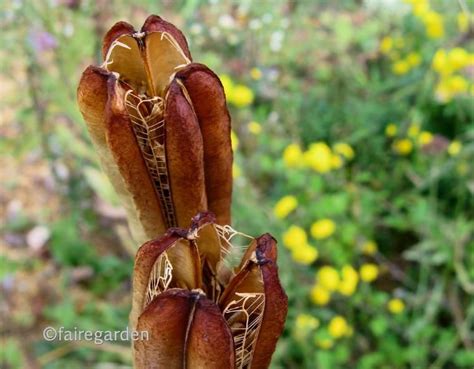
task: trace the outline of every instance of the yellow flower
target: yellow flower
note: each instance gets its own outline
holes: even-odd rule
[[[372,263],[367,263],[362,265],[359,272],[361,280],[365,282],[371,282],[377,279],[379,273],[379,269],[377,265]]]
[[[418,124],[414,123],[412,123],[409,127],[407,133],[407,135],[412,138],[413,138],[417,137],[420,132],[420,127]]]
[[[420,146],[422,146],[427,145],[431,143],[433,139],[433,134],[430,132],[426,131],[422,131],[419,135],[418,138],[418,142]]]
[[[402,300],[397,298],[390,299],[387,305],[389,311],[393,314],[400,314],[405,309],[405,305],[403,301]]]
[[[416,3],[416,2],[412,4],[413,12],[414,15],[418,17],[422,17],[426,15],[430,10],[429,5],[427,2],[422,2]]]
[[[231,146],[233,151],[236,151],[239,145],[239,140],[235,132],[232,129],[231,134]]]
[[[432,66],[433,70],[434,70],[440,74],[445,75],[452,73],[452,69],[448,62],[448,59],[447,55],[446,50],[442,49],[438,49],[435,54],[432,61]]]
[[[330,219],[320,219],[322,220],[315,221],[312,225],[310,231],[311,231],[311,235],[316,239],[324,239],[329,237],[334,233],[336,229],[336,225],[335,222]]]
[[[293,332],[294,337],[298,340],[304,340],[309,333],[319,327],[320,323],[318,319],[308,314],[298,314],[294,327]]]
[[[458,30],[463,33],[468,31],[469,25],[469,15],[463,12],[457,14],[457,22]]]
[[[303,153],[299,145],[295,143],[292,143],[286,147],[283,153],[283,160],[285,164],[288,168],[294,168],[299,167],[302,165],[303,157]]]
[[[469,54],[465,49],[458,47],[454,47],[456,48],[451,49],[448,54],[447,56],[450,67],[454,70],[461,69],[473,62],[471,58],[473,57],[469,55]]]
[[[287,248],[291,250],[307,244],[307,235],[304,229],[300,227],[295,225],[291,225],[286,232],[283,233],[283,243]]]
[[[362,246],[362,250],[363,254],[368,255],[373,255],[377,252],[378,248],[377,243],[376,245],[375,241],[369,240],[370,241],[366,241]]]
[[[250,75],[252,79],[256,80],[260,80],[262,77],[262,73],[260,69],[255,67],[250,70]]]
[[[347,296],[351,296],[355,291],[357,287],[359,279],[358,273],[353,267],[349,265],[344,265],[341,271],[342,278],[338,287],[338,292],[343,295]]]
[[[250,105],[253,101],[254,99],[254,95],[252,90],[246,86],[244,85],[238,84],[233,87],[232,92],[229,97],[228,100],[235,105],[240,108]]]
[[[333,145],[333,150],[337,153],[343,155],[346,159],[350,160],[354,158],[355,154],[353,149],[349,144],[342,142],[338,142]]]
[[[232,172],[233,178],[238,178],[240,177],[242,172],[240,166],[239,166],[234,162],[232,166]]]
[[[338,339],[349,334],[350,330],[350,327],[347,322],[342,316],[338,315],[331,319],[328,326],[328,330],[331,336],[337,339]]]
[[[252,122],[248,123],[248,129],[251,133],[255,135],[259,135],[261,133],[262,129],[261,125],[258,122],[254,121],[250,121]]]
[[[410,154],[413,148],[413,146],[412,142],[408,139],[400,139],[395,141],[394,142],[392,146],[392,147],[395,152],[401,155],[406,155]]]
[[[449,155],[452,156],[457,156],[460,152],[462,148],[462,145],[460,141],[456,140],[453,140],[449,145],[447,150]]]
[[[448,102],[454,97],[458,95],[465,94],[469,92],[469,85],[466,79],[461,76],[457,75],[448,76],[440,80],[435,89],[435,93],[438,100],[442,102]]]
[[[390,36],[386,36],[381,40],[379,48],[382,54],[388,54],[393,47],[393,40]]]
[[[226,96],[229,100],[229,98],[232,94],[233,87],[234,85],[232,80],[229,75],[224,74],[219,77],[223,86]]]
[[[343,161],[340,156],[336,154],[332,154],[331,161],[331,165],[333,169],[338,169],[342,167],[343,165]]]
[[[291,195],[287,195],[280,199],[276,204],[274,208],[274,213],[276,217],[280,219],[284,219],[290,213],[294,210],[295,210],[298,204],[297,198]]]
[[[318,319],[315,317],[311,315],[307,314],[298,314],[297,319],[296,317],[295,327],[297,331],[301,330],[305,330],[308,331],[313,330],[319,327],[320,323]]]
[[[315,344],[319,347],[323,349],[327,350],[333,347],[334,343],[334,342],[332,339],[328,338],[321,338],[317,337],[316,339],[315,337]]]
[[[449,90],[452,94],[457,94],[466,93],[468,90],[468,81],[461,76],[457,75],[449,77],[446,81],[446,84]]]
[[[314,247],[308,244],[303,244],[296,247],[295,246],[292,250],[292,257],[294,261],[300,264],[306,265],[310,265],[311,264],[317,259],[319,254],[317,249]]]
[[[392,72],[397,75],[403,75],[409,72],[410,68],[410,65],[408,61],[404,60],[400,60],[393,63],[392,68]]]
[[[422,59],[420,54],[416,52],[412,52],[407,55],[406,60],[411,67],[415,67],[419,65],[420,64]]]
[[[318,284],[327,290],[331,292],[337,290],[340,282],[339,272],[334,268],[330,266],[322,266],[318,271],[316,276],[317,278]]]
[[[331,294],[328,290],[323,287],[319,285],[315,285],[311,290],[310,294],[311,300],[314,304],[322,306],[326,305],[330,301],[331,295]]]
[[[304,153],[303,157],[305,164],[314,170],[320,173],[325,173],[331,170],[332,166],[332,154],[331,150],[327,144],[323,142],[317,142],[310,145],[309,149]]]
[[[453,94],[446,81],[447,80],[442,80],[436,85],[435,90],[435,95],[438,101],[446,103],[449,102],[453,98]]]
[[[425,13],[421,18],[425,25],[426,31],[427,36],[434,39],[444,37],[444,25],[442,16],[438,13],[434,11],[430,11]]]
[[[391,123],[387,125],[385,129],[385,135],[388,137],[393,137],[397,134],[398,130],[397,126],[393,123]]]

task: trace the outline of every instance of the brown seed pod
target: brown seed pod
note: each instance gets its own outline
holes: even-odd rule
[[[203,369],[231,369],[235,368],[234,347],[231,333],[218,307],[200,291],[191,291],[180,289],[170,289],[155,298],[147,307],[138,319],[137,331],[148,332],[148,340],[135,341],[135,367],[139,369]]]
[[[133,287],[134,291],[132,312],[130,318],[132,328],[139,330],[147,329],[159,336],[146,343],[136,343],[134,347],[137,369],[150,368],[154,358],[159,359],[166,356],[169,349],[160,343],[176,339],[184,328],[177,323],[166,329],[168,323],[162,325],[162,319],[168,319],[164,314],[158,317],[159,311],[154,307],[163,305],[162,299],[168,299],[169,295],[180,294],[187,297],[180,302],[174,302],[174,314],[185,311],[179,321],[188,322],[192,319],[189,307],[191,296],[199,296],[213,312],[220,312],[212,318],[206,315],[210,329],[203,327],[199,334],[208,337],[209,346],[223,351],[217,357],[225,355],[232,358],[232,365],[219,362],[220,368],[253,369],[264,369],[268,367],[278,339],[283,329],[287,311],[287,298],[279,282],[276,261],[276,242],[268,233],[256,239],[251,238],[240,263],[233,268],[225,256],[239,249],[228,241],[238,234],[228,226],[223,227],[216,224],[214,216],[209,213],[202,213],[195,217],[191,226],[188,230],[176,228],[169,230],[163,237],[146,243],[138,251],[135,261]],[[202,230],[214,229],[218,237],[221,254],[215,273],[211,273],[203,261],[209,251],[204,243],[202,247],[196,241],[200,239]],[[228,353],[224,330],[230,332],[233,341],[232,352]],[[180,342],[172,345],[183,346],[183,335]],[[206,368],[215,368],[210,364]]]
[[[216,213],[218,224],[229,224],[232,186],[232,154],[230,140],[230,120],[221,83],[215,74],[203,65],[192,63],[186,39],[176,27],[157,16],[151,15],[145,22],[140,32],[135,31],[131,25],[125,22],[119,22],[112,27],[104,38],[102,50],[104,61],[101,67],[88,66],[81,79],[78,89],[78,103],[104,169],[125,206],[133,236],[140,243],[156,237],[170,227],[186,227],[194,213],[210,210]]]

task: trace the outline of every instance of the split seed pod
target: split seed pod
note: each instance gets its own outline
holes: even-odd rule
[[[278,338],[282,332],[287,311],[287,298],[279,282],[276,260],[277,256],[276,241],[267,233],[255,239],[250,237],[248,246],[243,249],[243,257],[237,266],[231,267],[228,262],[229,256],[240,247],[231,245],[231,240],[238,233],[228,226],[221,226],[215,223],[215,217],[210,213],[201,213],[194,218],[191,227],[187,230],[176,228],[170,229],[163,237],[147,242],[138,250],[135,260],[133,286],[133,305],[130,317],[132,328],[138,331],[148,331],[148,340],[134,341],[135,369],[201,369],[264,369],[268,367]]]
[[[139,33],[128,23],[118,22],[109,30],[104,39],[102,49],[104,61],[101,67],[90,66],[84,71],[78,89],[78,103],[104,170],[124,204],[133,236],[139,244],[164,233],[170,227],[186,227],[197,212],[209,210],[216,214],[218,224],[230,224],[230,209],[232,186],[232,152],[230,138],[230,117],[227,109],[223,88],[218,77],[204,65],[192,62],[186,39],[176,27],[157,16],[153,15],[147,18]]]

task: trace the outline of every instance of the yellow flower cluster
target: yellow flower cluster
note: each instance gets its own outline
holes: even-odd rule
[[[310,332],[318,328],[320,324],[319,320],[315,317],[311,315],[307,314],[299,314],[297,315],[293,333],[296,339],[301,341],[301,340],[305,339]]]
[[[228,75],[221,75],[220,78],[222,84],[226,95],[227,101],[232,104],[239,108],[242,108],[248,106],[253,102],[254,98],[254,94],[252,90],[248,87],[244,85],[240,84],[235,84],[232,80]]]
[[[450,50],[442,49],[437,50],[432,61],[432,69],[437,73],[439,78],[435,90],[436,98],[442,102],[449,102],[455,97],[461,95],[466,95],[471,88],[471,95],[474,91],[473,85],[470,87],[468,82],[460,72],[465,68],[469,66],[474,66],[474,53],[470,53],[466,50],[460,47],[455,47]]]
[[[387,137],[393,137],[397,135],[398,129],[397,125],[393,123],[389,123],[386,127],[385,129],[385,133]]]
[[[473,17],[470,19],[474,18],[474,14],[472,12],[470,15],[464,12],[460,12],[462,13],[458,13],[457,18],[457,22],[458,30],[461,32],[467,32],[469,28],[469,17]]]
[[[445,33],[444,26],[444,22],[443,18],[441,14],[431,9],[430,5],[428,0],[403,0],[407,3],[410,4],[412,8],[413,14],[421,20],[425,27],[426,35],[430,38],[437,39],[443,37]]]
[[[314,247],[308,244],[304,244],[292,249],[292,257],[295,262],[305,265],[308,265],[312,263],[318,258],[319,254],[317,248]]]
[[[297,316],[296,323],[296,329],[299,330],[309,329],[311,330],[316,329],[319,325],[320,324],[318,319],[308,314],[300,314]]]
[[[260,69],[255,67],[250,70],[250,75],[252,79],[256,80],[260,80],[262,77],[262,73]]]
[[[432,133],[428,131],[420,129],[420,125],[416,123],[412,123],[408,128],[406,133],[408,137],[395,139],[392,143],[392,147],[393,151],[399,155],[405,156],[410,154],[413,150],[415,143],[421,146],[427,145],[431,143],[434,137]],[[393,123],[391,123],[386,126],[385,131],[386,136],[391,138],[397,135],[398,131],[398,127]]]
[[[395,152],[400,155],[407,155],[411,153],[413,149],[413,145],[411,140],[407,138],[400,138],[402,139],[398,139],[393,142],[392,147]]]
[[[286,147],[283,153],[283,161],[288,168],[296,168],[307,167],[319,173],[326,173],[332,170],[338,169],[343,166],[345,161],[349,161],[353,159],[355,155],[354,149],[349,144],[342,142],[336,142],[331,149],[326,142],[319,141],[311,144],[305,153],[298,144],[294,143],[291,144]]]
[[[298,202],[295,196],[289,195],[283,197],[275,204],[274,209],[274,214],[277,218],[282,219],[286,218],[289,214],[297,208]]]
[[[285,164],[288,168],[294,168],[301,167],[303,163],[302,159],[303,157],[303,153],[299,145],[295,143],[292,143],[286,147],[283,153],[283,160]]]
[[[333,347],[334,341],[346,337],[350,337],[353,333],[353,329],[349,324],[345,318],[340,315],[335,315],[328,323],[327,328],[325,327],[315,335],[314,344],[323,349],[329,349]],[[296,318],[295,324],[293,328],[293,336],[299,341],[305,340],[309,334],[316,330],[320,327],[320,320],[309,314],[299,314]]]
[[[326,350],[332,348],[334,344],[334,340],[328,337],[315,337],[315,343],[319,348],[326,349]]]
[[[310,145],[308,150],[304,153],[303,158],[305,165],[311,168],[315,171],[321,173],[325,173],[330,171],[333,167],[332,165],[333,155],[330,148],[326,143],[322,142],[317,142]]]
[[[417,52],[410,52],[405,58],[397,60],[392,64],[392,72],[397,75],[402,75],[406,74],[412,69],[420,65],[422,61],[421,55]]]
[[[367,263],[362,265],[359,271],[360,277],[361,280],[369,283],[377,279],[377,278],[379,274],[379,267],[375,264],[371,263]]]
[[[335,338],[335,339],[339,339],[344,337],[347,336],[351,336],[353,332],[352,328],[347,322],[345,318],[339,315],[337,315],[331,319],[328,326],[328,330],[331,336]]]
[[[308,265],[314,262],[318,258],[319,254],[317,248],[309,244],[306,232],[303,228],[292,224],[283,234],[283,243],[292,252],[292,257],[296,262],[304,265]],[[319,240],[328,238],[336,231],[336,225],[334,221],[330,219],[320,219],[312,224],[310,231],[313,238]],[[297,204],[296,199],[291,196],[286,196],[277,203],[274,209],[275,215],[280,218],[285,217],[296,208]]]
[[[378,247],[375,241],[369,240],[368,239],[362,246],[362,253],[366,255],[371,256],[377,253],[378,249]]]
[[[259,135],[261,133],[262,129],[261,124],[255,121],[250,121],[252,122],[249,122],[247,127],[248,127],[249,132],[255,135]]]
[[[393,60],[391,67],[392,72],[397,75],[404,75],[421,64],[422,60],[421,54],[417,52],[411,52],[404,56],[406,57],[401,58],[400,55],[402,53],[401,49],[405,46],[405,40],[401,37],[397,37],[393,38],[390,36],[386,36],[380,41],[379,49],[382,54],[387,55]]]
[[[359,279],[359,276],[357,272],[353,267],[349,265],[344,265],[341,271],[341,279],[338,288],[339,293],[345,296],[350,296],[354,294],[357,288],[358,283]]]
[[[396,37],[386,36],[384,37],[383,37],[379,45],[379,49],[381,53],[389,56],[390,58],[395,59],[399,54],[399,50],[403,48],[405,45],[405,40],[401,37]]]
[[[283,235],[283,243],[291,252],[293,260],[296,262],[304,265],[308,265],[314,262],[318,257],[318,251],[316,247],[311,246],[308,242],[306,233],[304,229],[295,225],[291,225],[288,229]]]
[[[462,149],[462,145],[460,141],[456,140],[453,140],[449,145],[447,150],[449,155],[452,156],[456,156],[460,153]]]
[[[331,236],[335,231],[336,229],[336,225],[334,221],[330,219],[325,218],[314,222],[312,225],[310,230],[313,237],[318,240],[327,238]]]
[[[319,269],[316,275],[316,282],[310,293],[310,297],[313,303],[317,305],[326,305],[330,301],[332,293],[338,292],[340,294],[346,296],[350,296],[355,293],[359,280],[359,273],[350,265],[344,265],[340,272],[332,266],[325,265]]]
[[[395,298],[394,298],[390,300],[389,301],[387,305],[388,310],[393,314],[399,314],[403,312],[405,308],[405,304],[404,303],[401,299]]]

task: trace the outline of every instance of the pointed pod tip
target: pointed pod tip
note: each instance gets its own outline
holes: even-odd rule
[[[206,212],[201,212],[192,218],[191,229],[191,230],[196,229],[198,229],[205,225],[205,224],[214,223],[216,222],[216,218],[215,214],[209,211],[204,211]]]
[[[187,41],[183,33],[176,26],[157,15],[151,14],[153,15],[148,16],[143,25],[140,32],[150,33],[151,32],[165,32],[171,35],[176,41],[189,60],[192,60]]]
[[[104,37],[102,45],[102,56],[104,61],[108,51],[111,45],[115,40],[124,35],[131,35],[136,32],[133,26],[127,22],[123,21],[119,21],[114,24],[109,30]]]
[[[270,234],[266,233],[256,239],[257,242],[256,253],[258,264],[261,265],[269,263],[275,263],[277,258],[277,242],[275,238]]]

